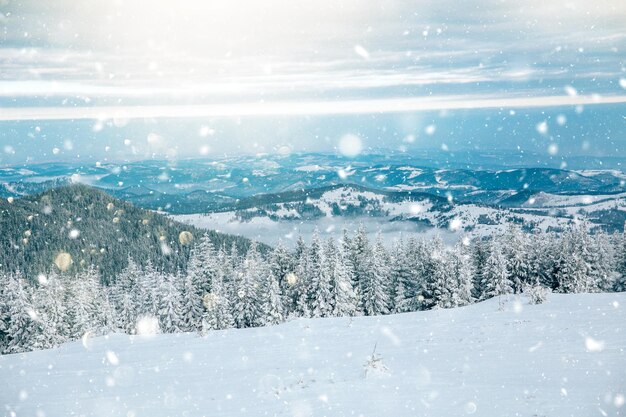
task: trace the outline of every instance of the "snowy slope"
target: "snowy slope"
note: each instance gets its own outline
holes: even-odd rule
[[[316,229],[331,235],[337,235],[343,228],[356,229],[359,224],[367,225],[373,234],[379,233],[393,241],[401,231],[405,236],[421,235],[425,237],[436,234],[447,236],[450,243],[459,239],[453,233],[483,236],[504,231],[512,224],[522,225],[530,229],[552,230],[565,228],[576,218],[595,219],[605,211],[613,210],[611,218],[622,219],[614,213],[626,210],[626,200],[623,193],[612,196],[564,196],[542,193],[541,202],[534,202],[521,208],[509,208],[462,202],[446,203],[443,198],[420,194],[402,196],[385,194],[384,192],[345,185],[330,189],[312,197],[299,196],[295,199],[283,202],[261,203],[248,209],[171,216],[175,220],[201,228],[218,230],[227,233],[240,235],[272,245],[280,239],[293,243],[299,234],[307,238]],[[603,221],[586,223],[592,229]],[[618,227],[623,227],[623,221],[617,220]]]
[[[322,416],[458,416],[475,414],[481,416],[617,416],[626,414],[626,333],[626,293],[609,294],[553,295],[545,305],[529,306],[524,299],[511,298],[500,312],[497,299],[463,308],[378,317],[300,320],[269,328],[214,332],[203,338],[192,334],[139,337],[116,335],[67,344],[58,349],[0,357],[0,404],[5,415],[60,417],[73,415],[96,416]],[[364,374],[364,366],[375,345],[388,372]]]

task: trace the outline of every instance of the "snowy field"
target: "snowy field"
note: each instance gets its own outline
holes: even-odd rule
[[[121,335],[77,341],[52,350],[0,357],[0,404],[6,416],[64,417],[69,416],[337,416],[545,416],[626,416],[626,293],[608,294],[551,295],[546,305],[531,306],[522,298],[511,297],[501,312],[495,299],[463,308],[374,317],[297,320],[276,327],[213,332],[203,338],[193,334],[132,337]],[[366,374],[364,367],[375,346],[383,365]]]

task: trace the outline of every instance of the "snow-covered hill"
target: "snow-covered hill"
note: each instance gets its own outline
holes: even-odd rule
[[[528,230],[539,229],[544,231],[564,229],[576,219],[598,220],[587,224],[591,228],[601,225],[610,228],[600,220],[604,213],[612,213],[611,220],[626,218],[626,203],[625,194],[610,196],[599,195],[565,196],[543,193],[538,197],[532,194],[518,207],[498,207],[477,203],[463,202],[418,192],[396,192],[371,189],[350,185],[340,185],[298,193],[288,193],[257,197],[240,202],[239,209],[198,214],[174,215],[174,219],[194,226],[241,235],[273,245],[280,238],[288,242],[294,242],[298,235],[309,236],[316,227],[323,233],[338,234],[343,228],[354,229],[364,223],[372,233],[378,233],[396,240],[400,231],[407,235],[441,234],[451,241],[458,239],[458,234],[487,235],[505,230],[511,224],[516,224]]]
[[[617,416],[626,414],[626,293],[604,294],[552,295],[545,305],[529,305],[524,298],[511,297],[500,312],[497,299],[462,308],[377,317],[298,320],[274,327],[214,332],[203,338],[193,334],[146,336],[115,335],[67,344],[57,349],[0,357],[0,404],[6,416],[201,416],[463,416]],[[364,368],[374,349],[381,360],[377,367]]]

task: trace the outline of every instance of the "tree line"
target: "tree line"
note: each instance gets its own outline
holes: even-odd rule
[[[193,247],[186,270],[174,273],[159,270],[149,261],[140,266],[132,258],[113,281],[104,286],[95,266],[73,274],[53,271],[34,280],[26,280],[20,271],[0,274],[0,349],[5,354],[48,348],[89,335],[101,335],[111,332],[137,333],[137,323],[146,318],[155,321],[159,330],[166,333],[193,332],[272,325],[298,317],[333,317],[363,315],[376,315],[463,306],[489,298],[524,292],[536,295],[538,290],[564,293],[626,291],[626,234],[588,233],[585,225],[577,225],[559,234],[542,232],[526,233],[515,227],[488,238],[462,239],[450,248],[438,237],[429,240],[401,239],[387,248],[380,237],[371,242],[364,227],[351,234],[345,230],[341,239],[323,239],[315,232],[308,244],[300,237],[292,251],[281,243],[264,256],[253,243],[243,257],[235,246],[215,248],[207,234]]]

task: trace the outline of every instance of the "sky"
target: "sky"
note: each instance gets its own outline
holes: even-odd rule
[[[128,0],[99,1],[95,0],[0,0],[0,165],[84,159],[110,161],[158,158],[218,157],[225,154],[317,151],[336,152],[346,135],[358,136],[364,152],[410,152],[420,150],[528,151],[564,158],[575,155],[626,156],[626,1],[471,0],[467,1],[343,0],[216,0]]]

